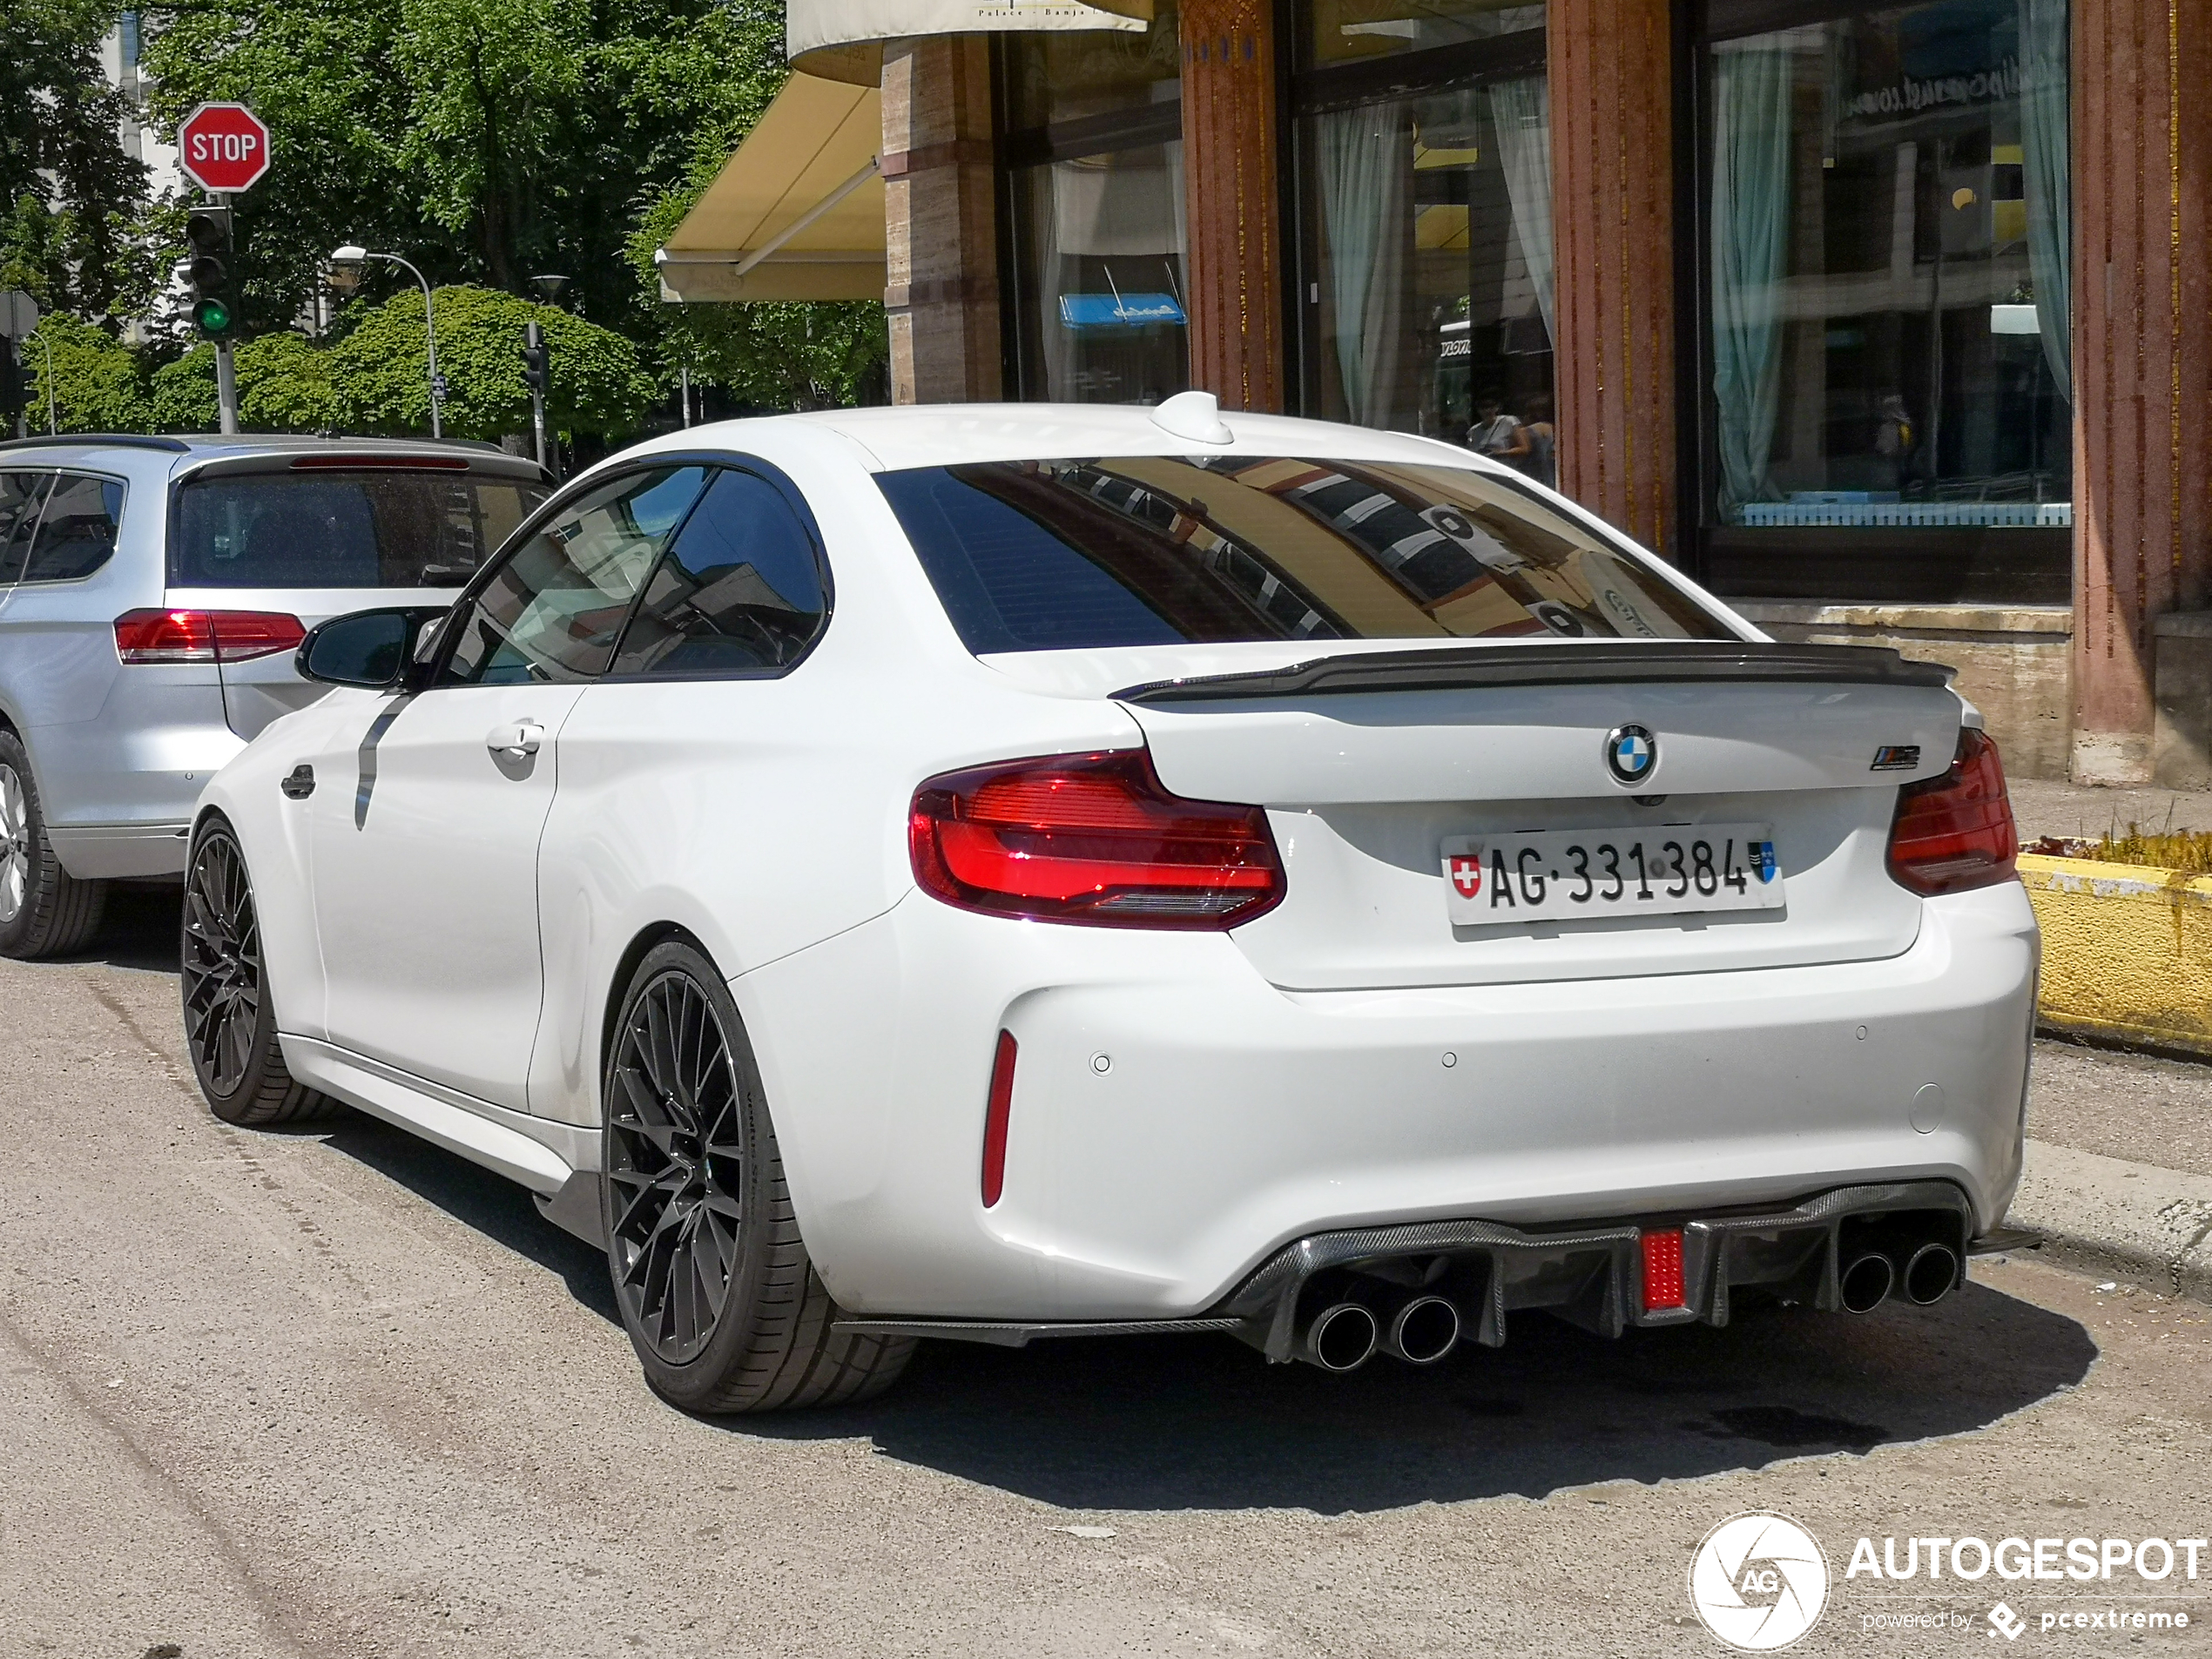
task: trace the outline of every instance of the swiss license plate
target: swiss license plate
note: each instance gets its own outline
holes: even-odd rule
[[[1742,823],[1646,828],[1522,832],[1446,839],[1441,848],[1449,921],[1457,927],[1587,917],[1770,908],[1784,904],[1784,877],[1770,825]]]

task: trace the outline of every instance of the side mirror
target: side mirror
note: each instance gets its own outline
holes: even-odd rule
[[[420,659],[419,647],[428,632],[449,613],[445,608],[405,607],[355,612],[327,620],[308,631],[295,656],[295,669],[304,678],[330,685],[381,690],[399,688]]]

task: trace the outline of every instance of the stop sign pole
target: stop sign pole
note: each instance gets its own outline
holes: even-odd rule
[[[180,125],[178,139],[179,168],[209,194],[217,206],[224,206],[229,197],[249,189],[265,176],[270,165],[271,141],[267,125],[247,107],[240,104],[216,102],[198,105]],[[226,337],[215,341],[219,430],[226,435],[239,430],[237,387],[231,345]]]

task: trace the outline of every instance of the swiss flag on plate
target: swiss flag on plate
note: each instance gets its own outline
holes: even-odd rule
[[[1480,894],[1483,879],[1483,867],[1480,853],[1453,854],[1449,860],[1450,879],[1456,890],[1463,896],[1471,899]]]

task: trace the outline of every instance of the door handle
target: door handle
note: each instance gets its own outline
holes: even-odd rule
[[[280,782],[280,792],[288,799],[296,800],[306,799],[314,792],[315,779],[312,765],[302,763]]]
[[[543,725],[533,721],[524,720],[496,726],[486,737],[486,748],[496,756],[516,759],[529,757],[538,752],[545,734]]]

